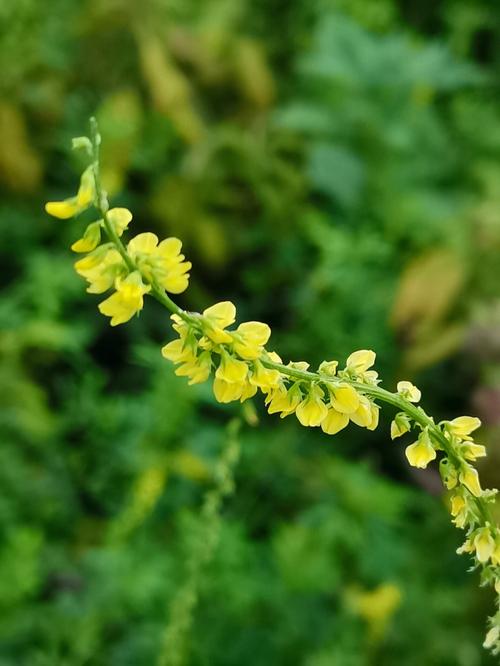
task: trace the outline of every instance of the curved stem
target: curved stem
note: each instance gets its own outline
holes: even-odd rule
[[[448,440],[440,429],[421,407],[418,407],[397,393],[393,393],[373,384],[355,381],[347,378],[333,377],[326,375],[298,369],[261,357],[261,362],[267,368],[277,370],[282,374],[298,381],[319,382],[328,385],[337,385],[342,382],[347,382],[355,389],[374,398],[391,405],[404,412],[423,428],[427,429],[431,437],[445,453],[452,462],[459,466],[460,462]],[[95,118],[90,118],[93,167],[96,195],[96,207],[103,220],[105,230],[110,240],[115,246],[130,271],[136,271],[140,270],[135,264],[117,233],[108,215],[109,205],[106,194],[102,188],[101,184],[99,160],[99,151],[100,137]],[[155,284],[150,282],[143,276],[143,280],[151,286],[151,295],[172,313],[177,315],[190,325],[199,328],[199,317],[183,310],[169,297],[164,289]],[[483,498],[474,496],[470,491],[466,489],[484,520],[493,524],[489,507]]]

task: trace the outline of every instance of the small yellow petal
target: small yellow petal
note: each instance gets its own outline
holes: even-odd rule
[[[162,286],[169,292],[175,294],[179,294],[184,292],[187,288],[189,284],[189,274],[178,276],[169,276],[161,280]]]
[[[489,630],[486,635],[485,639],[483,643],[483,648],[490,649],[496,646],[500,638],[500,628],[497,624]]]
[[[271,333],[271,329],[267,324],[255,321],[240,323],[234,335],[233,350],[242,358],[250,360],[257,359],[262,353],[262,348],[268,341]]]
[[[127,228],[133,217],[131,212],[126,208],[118,208],[113,208],[108,211],[107,217],[113,226],[118,236],[121,237],[123,233]]]
[[[188,360],[193,360],[195,357],[191,349],[186,345],[185,340],[178,338],[168,343],[162,347],[161,352],[163,357],[176,363]]]
[[[297,406],[296,415],[299,421],[302,425],[312,427],[319,426],[328,413],[328,408],[323,401],[324,393],[322,389],[316,385],[312,385],[306,398]]]
[[[421,391],[409,381],[400,381],[397,385],[397,392],[405,398],[411,402],[419,402],[421,398]]]
[[[241,383],[245,381],[248,373],[248,365],[244,362],[233,357],[226,353],[221,356],[221,360],[216,372],[216,377],[230,383]]]
[[[213,305],[203,311],[204,316],[214,320],[219,328],[225,328],[235,322],[236,316],[236,309],[233,303],[229,301],[223,301],[225,302],[220,302]]]
[[[458,437],[470,435],[470,434],[481,426],[481,420],[475,417],[466,416],[462,416],[456,418],[449,422],[448,421],[448,426],[451,432]]]
[[[107,316],[111,317],[111,326],[115,326],[127,322],[138,312],[143,308],[143,295],[149,291],[150,287],[143,284],[139,273],[136,271],[129,275],[125,280],[116,280],[116,292],[104,301],[100,303],[98,307],[101,313]]]
[[[293,413],[302,400],[302,395],[300,389],[296,387],[292,387],[289,391],[283,386],[280,387],[270,392],[266,401],[268,404],[268,410],[269,414],[280,413],[282,418]]]
[[[132,256],[136,256],[138,254],[152,254],[158,243],[158,237],[153,233],[149,232],[145,232],[137,235],[128,242],[127,249]]]
[[[411,425],[408,416],[402,412],[397,415],[391,423],[391,439],[397,438],[403,435],[410,430]]]
[[[335,376],[337,369],[338,365],[338,361],[323,361],[320,365],[318,369],[320,373],[331,377]]]
[[[92,202],[95,194],[95,185],[93,167],[89,166],[83,173],[81,177],[79,189],[76,198],[79,209],[83,210],[89,206]]]
[[[48,214],[57,218],[62,219],[68,219],[74,216],[79,212],[79,208],[76,201],[75,197],[63,201],[49,202],[45,204],[45,209]]]
[[[321,425],[322,430],[327,434],[333,435],[337,433],[347,426],[349,422],[349,415],[339,412],[332,408],[330,408],[325,418],[322,420]]]
[[[225,403],[240,399],[244,385],[236,383],[230,383],[216,377],[213,383],[213,392],[218,402]]]
[[[436,452],[432,444],[426,431],[423,431],[416,442],[408,446],[405,451],[406,456],[410,464],[411,465],[418,468],[426,468],[429,462],[430,462],[436,458]]]
[[[300,423],[305,426],[310,427],[319,426],[328,413],[328,407],[320,400],[308,397],[300,403],[296,410],[296,415]]]
[[[265,368],[259,360],[255,360],[252,367],[252,374],[249,381],[253,385],[264,391],[268,391],[275,388],[279,385],[281,375],[277,370]]]
[[[163,240],[159,243],[158,248],[158,253],[166,257],[171,258],[175,258],[180,254],[182,247],[182,243],[179,239],[174,237],[170,237]]]
[[[470,460],[474,460],[480,457],[485,457],[487,454],[486,449],[484,445],[477,444],[473,442],[468,442],[461,447],[462,453],[465,459]]]
[[[358,396],[359,403],[357,409],[353,412],[349,414],[349,418],[357,425],[360,427],[370,428],[373,420],[372,404],[368,398],[362,394]],[[378,417],[377,420],[378,423]]]
[[[99,244],[101,237],[101,222],[100,220],[89,225],[85,231],[83,237],[71,245],[71,249],[75,252],[79,253],[90,252],[94,250]]]
[[[348,358],[346,364],[347,369],[357,374],[361,374],[375,364],[376,354],[371,350],[360,350],[351,354]]]
[[[379,421],[379,414],[380,410],[379,406],[375,404],[372,402],[370,402],[371,420],[370,424],[366,426],[368,430],[374,430],[378,427]]]
[[[484,563],[488,561],[492,555],[495,549],[495,542],[488,527],[485,527],[478,530],[473,542],[477,558],[480,562]]]
[[[460,495],[455,494],[451,499],[451,513],[454,517],[466,507],[466,503],[464,498]]]
[[[331,405],[338,411],[343,413],[352,414],[358,409],[360,400],[358,394],[354,388],[347,384],[340,384],[331,388]]]
[[[459,473],[459,479],[462,484],[476,497],[480,496],[482,492],[477,471],[472,467],[470,465],[466,465]]]

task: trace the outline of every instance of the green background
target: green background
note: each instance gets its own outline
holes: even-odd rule
[[[413,380],[423,391],[423,405],[438,419],[469,413],[482,417],[479,439],[489,446],[490,458],[479,468],[485,487],[499,485],[500,408],[500,31],[498,6],[486,0],[405,1],[383,0],[50,0],[4,0],[0,6],[0,229],[3,290],[0,302],[0,525],[0,666],[150,665],[178,658],[178,663],[221,666],[476,666],[496,663],[480,646],[494,598],[466,572],[470,562],[454,554],[461,537],[451,524],[436,470],[411,471],[403,455],[405,443],[389,441],[390,408],[375,433],[351,427],[332,439],[291,419],[268,417],[257,399],[258,426],[244,425],[234,493],[225,501],[220,519],[220,541],[199,582],[199,601],[177,654],[166,654],[161,640],[172,619],[168,606],[188,579],[186,562],[197,547],[203,494],[214,485],[214,466],[224,442],[226,424],[240,408],[215,403],[209,384],[189,388],[158,351],[171,336],[168,316],[154,300],[130,323],[112,330],[73,269],[69,246],[82,232],[86,222],[51,220],[43,211],[44,201],[73,195],[83,163],[70,150],[71,137],[85,133],[90,114],[97,114],[103,136],[104,176],[113,201],[134,211],[133,231],[180,236],[193,267],[189,290],[176,300],[184,307],[197,311],[219,300],[234,300],[241,318],[267,321],[273,328],[272,345],[285,360],[341,360],[356,348],[374,348],[384,386],[392,390],[399,379]]]

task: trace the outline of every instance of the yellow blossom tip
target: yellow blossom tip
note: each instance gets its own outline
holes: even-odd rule
[[[69,200],[48,202],[45,205],[45,211],[50,215],[57,218],[62,219],[68,219],[76,215],[79,209],[76,203],[76,199],[67,199]]]
[[[474,547],[476,551],[476,555],[479,562],[484,563],[488,561],[492,555],[495,549],[495,542],[491,534],[489,527],[484,527],[477,531],[477,532],[473,542]]]
[[[356,374],[361,374],[374,365],[376,357],[375,351],[370,350],[361,350],[354,352],[347,358],[346,365],[347,369],[350,370]]]
[[[350,384],[340,384],[331,388],[331,404],[333,408],[342,413],[352,414],[359,408],[359,396],[355,389]]]
[[[415,467],[423,469],[427,467],[428,463],[435,459],[437,454],[426,431],[423,431],[416,442],[408,446],[405,451],[406,456],[410,464]]]
[[[455,435],[459,437],[467,436],[477,429],[481,426],[481,422],[479,418],[475,417],[466,416],[462,416],[456,418],[451,421],[447,422],[448,429]]]
[[[332,408],[330,408],[326,416],[321,422],[321,427],[323,431],[327,434],[333,435],[337,433],[347,426],[349,422],[349,415],[339,412]]]
[[[397,392],[409,401],[415,403],[420,401],[421,397],[421,391],[409,381],[400,381],[397,385]]]

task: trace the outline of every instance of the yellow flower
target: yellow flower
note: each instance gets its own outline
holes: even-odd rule
[[[461,529],[465,526],[467,518],[467,505],[466,501],[463,496],[459,494],[454,494],[451,499],[451,513],[454,518],[453,522],[457,527]]]
[[[470,539],[466,539],[466,540],[456,551],[457,554],[470,553],[474,552],[474,546]]]
[[[431,442],[428,434],[425,429],[420,435],[417,441],[406,448],[405,453],[410,465],[419,468],[426,468],[429,462],[436,458],[436,452]]]
[[[282,359],[276,352],[272,351],[270,352],[266,352],[267,356],[265,357],[270,361],[277,363],[282,364]]]
[[[346,414],[337,411],[333,408],[329,408],[327,414],[321,423],[321,427],[323,431],[327,434],[333,435],[337,433],[347,426],[349,422],[349,416]]]
[[[193,349],[187,344],[185,338],[178,338],[164,345],[161,350],[163,357],[175,363],[178,363],[188,361],[192,361],[197,357]]]
[[[492,555],[492,561],[495,566],[500,565],[500,539],[497,531],[497,538],[495,544],[495,549]],[[499,577],[495,583],[496,592],[500,595],[500,579]]]
[[[258,359],[253,362],[251,377],[249,381],[253,385],[261,389],[262,391],[267,392],[275,388],[279,385],[281,375],[277,370],[265,368]]]
[[[323,361],[320,365],[318,369],[320,373],[331,377],[335,376],[337,369],[338,365],[338,361]]]
[[[491,531],[489,527],[484,527],[477,530],[477,531],[473,541],[473,544],[476,551],[476,555],[479,562],[484,563],[488,561],[492,555],[495,549],[495,541],[491,535]]]
[[[305,426],[311,426],[309,427],[319,426],[328,413],[328,409],[323,401],[324,393],[322,389],[316,385],[312,384],[306,398],[297,406],[296,415],[300,423]]]
[[[127,245],[127,249],[131,257],[135,260],[139,259],[143,255],[151,255],[157,247],[159,240],[155,233],[145,232],[137,235],[130,240]]]
[[[243,383],[247,377],[248,371],[248,365],[243,361],[237,359],[226,352],[222,350],[220,362],[215,377],[229,383]]]
[[[497,625],[491,628],[487,633],[485,639],[483,643],[483,648],[490,649],[496,646],[500,638],[500,627]]]
[[[330,387],[331,399],[331,404],[333,408],[340,412],[349,414],[353,413],[358,409],[360,400],[358,394],[354,388],[348,384],[340,384],[336,386]]]
[[[462,445],[461,450],[462,454],[465,459],[474,461],[476,458],[487,456],[486,449],[483,445],[477,444],[471,441],[470,441]]]
[[[365,427],[370,430],[376,429],[379,419],[379,407],[370,401],[367,396],[359,395],[359,402],[358,407],[355,412],[349,414],[350,420],[360,427]]]
[[[366,396],[362,395],[358,395],[358,406],[356,410],[350,414],[349,413],[349,418],[357,425],[361,427],[368,427],[372,421],[372,417],[371,404],[369,400]]]
[[[110,209],[107,213],[107,218],[108,220],[114,228],[118,236],[121,237],[123,233],[127,228],[133,217],[131,211],[126,208],[117,207]]]
[[[451,512],[452,516],[457,516],[459,512],[461,512],[466,506],[465,500],[463,496],[458,494],[454,494],[451,499]]]
[[[409,401],[415,403],[420,401],[421,397],[421,391],[415,386],[411,382],[405,381],[400,381],[397,385],[397,392]]]
[[[375,430],[377,427],[379,423],[379,417],[380,407],[374,403],[370,401],[370,407],[372,419],[371,418],[371,423],[367,426],[366,426],[368,430]]]
[[[408,416],[403,412],[399,412],[391,423],[391,440],[401,436],[410,430],[411,424]]]
[[[263,352],[263,347],[269,339],[271,333],[271,329],[267,324],[254,321],[241,323],[233,335],[233,350],[242,358],[252,360],[259,358]]]
[[[159,283],[169,292],[176,294],[182,293],[188,286],[189,276],[188,272],[192,266],[191,262],[184,261],[185,257],[181,252],[182,244],[179,239],[173,237],[162,240],[159,244],[155,254],[157,261],[154,267],[155,276]]]
[[[99,244],[101,239],[101,229],[102,221],[99,220],[88,225],[82,238],[78,240],[71,245],[71,250],[77,253],[85,253],[93,251]]]
[[[191,262],[184,262],[184,255],[180,254],[182,244],[178,238],[168,238],[158,243],[158,238],[154,233],[146,232],[137,235],[128,242],[127,249],[132,259],[146,279],[151,282],[156,282],[169,292],[177,294],[183,292],[187,288],[189,277],[188,272],[191,267]]]
[[[127,271],[121,256],[118,251],[114,249],[110,249],[110,245],[102,245],[85,257],[75,262],[74,266],[77,273],[86,279],[89,283],[87,290],[88,293],[102,293],[109,289],[114,283],[117,278],[122,276]]]
[[[256,393],[257,388],[245,382],[240,383],[234,382],[227,382],[224,380],[216,377],[214,380],[213,387],[214,394],[217,400],[222,403],[226,403],[240,399],[242,402]]]
[[[189,385],[201,383],[207,380],[210,375],[212,365],[210,352],[206,351],[190,359],[186,359],[186,361],[175,370],[175,374],[179,376],[185,376],[189,377]]]
[[[253,385],[248,382],[245,382],[242,389],[240,397],[240,402],[243,402],[242,403],[246,400],[254,396],[257,392],[257,387]]]
[[[452,434],[461,438],[466,438],[474,431],[480,427],[481,421],[477,417],[463,416],[462,417],[458,417],[446,423],[448,429]]]
[[[172,327],[181,337],[186,337],[190,330],[189,324],[177,314],[172,314],[170,318],[171,318],[173,322]]]
[[[357,375],[363,374],[367,370],[375,364],[376,354],[371,350],[360,350],[352,353],[347,359],[346,366],[347,370]]]
[[[268,404],[268,410],[269,414],[281,412],[280,417],[283,418],[293,413],[302,400],[302,394],[298,385],[294,384],[288,391],[284,385],[280,385],[277,389],[271,391],[266,398],[266,404]]]
[[[134,271],[124,279],[117,278],[115,285],[117,291],[104,301],[99,304],[99,309],[102,314],[111,317],[111,326],[115,326],[129,321],[132,317],[143,308],[143,295],[151,290],[151,286],[143,284],[139,271]]]
[[[216,303],[216,304],[204,310],[203,315],[204,319],[203,323],[204,327],[204,331],[208,338],[217,344],[232,343],[232,336],[223,329],[234,323],[236,316],[236,309],[233,303],[229,301]]]
[[[89,166],[83,173],[81,177],[79,190],[76,196],[61,201],[53,202],[46,202],[45,209],[48,214],[61,219],[68,219],[78,214],[90,206],[95,196],[95,186],[92,166]]]
[[[298,361],[296,362],[289,362],[287,366],[288,367],[292,369],[303,371],[307,371],[309,367],[309,363],[308,363],[304,361]]]
[[[480,486],[479,477],[477,471],[471,466],[466,464],[459,472],[459,480],[473,495],[477,497],[481,495],[482,491]]]

